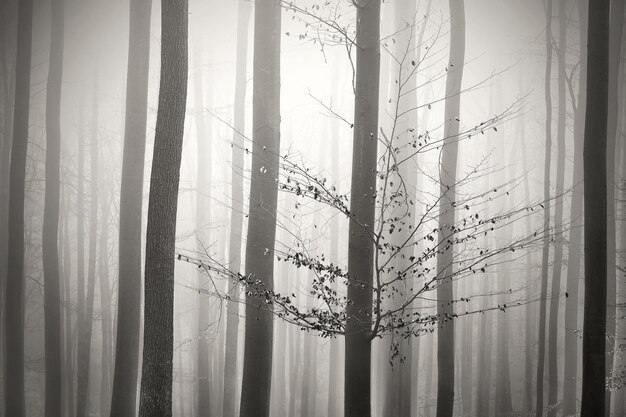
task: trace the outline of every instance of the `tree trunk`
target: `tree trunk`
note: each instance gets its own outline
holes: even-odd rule
[[[603,400],[605,392],[606,348],[607,248],[607,178],[606,171],[607,149],[608,84],[609,60],[609,0],[597,0],[589,10],[588,43],[588,60],[594,64],[587,67],[587,104],[584,145],[584,214],[585,234],[584,238],[585,258],[585,291],[583,333],[583,371],[581,413],[581,417],[601,416],[605,415],[605,404]]]
[[[139,364],[139,356],[142,278],[141,273],[141,243],[143,187],[146,131],[151,8],[152,0],[135,0],[130,2],[129,45],[127,79],[124,145],[119,210],[119,266],[118,303],[115,357],[111,409],[111,417],[132,417],[136,416],[137,400],[137,380]]]
[[[586,45],[587,22],[587,4],[585,0],[579,0],[577,5],[580,24],[580,69],[577,106],[575,109],[574,136],[573,187],[570,214],[570,230],[568,250],[567,281],[566,291],[568,295],[565,301],[565,327],[564,358],[565,364],[574,364],[578,363],[579,338],[577,334],[579,327],[578,322],[579,284],[581,260],[583,201],[583,154],[582,150],[586,101],[587,51]],[[577,366],[564,366],[563,389],[563,412],[565,416],[576,414],[578,394],[577,388],[578,372]]]
[[[274,251],[276,228],[277,180],[279,173],[280,132],[280,43],[281,9],[279,0],[255,4],[253,92],[253,145],[249,209],[248,232],[246,245],[245,266],[246,276],[260,283],[260,287],[253,290],[253,294],[246,296],[245,318],[244,360],[240,417],[268,417],[270,405],[273,326],[272,306],[266,304],[262,292],[273,290]]]
[[[111,373],[112,351],[112,317],[111,307],[112,303],[109,276],[109,261],[108,257],[109,253],[108,241],[109,237],[109,201],[108,194],[103,192],[100,200],[102,216],[101,221],[101,229],[99,253],[99,271],[100,293],[101,317],[102,344],[101,361],[100,409],[101,416],[108,416],[110,412],[111,402]]]
[[[465,52],[465,16],[463,0],[449,0],[451,34],[449,60],[446,84],[445,101],[444,140],[441,155],[439,178],[441,199],[439,209],[439,216],[437,270],[438,283],[437,288],[437,313],[440,323],[437,334],[437,359],[438,369],[437,406],[437,417],[453,417],[455,392],[454,391],[455,371],[454,339],[453,302],[454,298],[452,277],[454,257],[452,239],[454,233],[455,213],[454,203],[456,199],[455,189],[458,153],[458,138],[460,121],[460,101]]]
[[[93,324],[93,310],[96,275],[96,257],[98,214],[98,109],[98,98],[97,75],[94,82],[91,125],[92,129],[92,137],[90,151],[90,168],[91,172],[90,185],[90,211],[89,254],[87,284],[84,313],[79,323],[78,336],[77,365],[77,402],[76,413],[77,417],[90,416],[89,404],[90,361],[91,351],[91,343]]]
[[[15,70],[16,78],[14,105],[13,128],[9,182],[8,245],[8,255],[4,309],[5,329],[5,356],[4,379],[12,382],[5,385],[5,416],[23,417],[25,413],[24,354],[24,298],[23,294],[24,278],[24,206],[26,158],[28,139],[30,93],[31,51],[33,5],[32,0],[19,1],[18,14],[17,53]]]
[[[45,417],[60,417],[62,400],[61,383],[62,364],[60,282],[58,239],[60,192],[60,160],[61,142],[60,121],[61,91],[63,67],[64,17],[64,0],[54,0],[51,5],[51,39],[46,102],[46,135],[45,192],[44,213],[42,239],[44,285],[45,339]]]
[[[349,236],[348,267],[350,278],[347,291],[348,304],[346,308],[347,320],[345,334],[345,386],[344,413],[345,417],[371,417],[371,320],[372,314],[374,246],[369,235],[374,227],[376,203],[376,172],[378,136],[378,110],[380,66],[380,0],[360,0],[356,4],[357,12],[356,45],[355,110],[351,183]]]
[[[203,93],[200,50],[199,44],[195,49],[194,60],[194,98],[196,133],[197,148],[196,217],[196,251],[203,254],[210,245],[210,235],[206,230],[211,217],[209,198],[211,190],[210,189],[212,160],[211,143],[211,130],[205,127]],[[211,393],[212,383],[209,372],[210,305],[209,287],[202,284],[207,281],[206,276],[202,270],[198,270],[198,302],[196,363],[198,380],[195,389],[197,389],[197,416],[207,416],[211,414]]]
[[[64,371],[65,403],[63,411],[65,416],[74,417],[75,407],[74,358],[74,335],[72,329],[72,315],[74,310],[71,295],[71,251],[69,227],[69,217],[67,213],[69,211],[68,200],[68,187],[65,185],[64,194],[64,200],[62,205],[64,214],[63,217],[63,262],[64,300],[65,326],[65,367]]]
[[[174,265],[177,204],[187,91],[188,51],[188,0],[174,0],[162,3],[161,27],[162,31],[161,58],[161,72],[153,158],[150,186],[146,242],[145,276],[144,341],[139,413],[140,417],[170,417],[172,413],[173,314],[174,300]]]
[[[241,257],[243,210],[243,181],[245,118],[245,103],[247,83],[247,69],[248,35],[252,3],[242,0],[238,0],[237,47],[236,70],[232,155],[231,198],[231,207],[229,250],[229,268],[234,273],[239,273],[241,269]],[[237,400],[238,384],[238,369],[237,364],[239,317],[239,287],[237,283],[229,280],[228,291],[230,298],[227,302],[226,337],[226,347],[224,363],[224,382],[223,417],[235,417]]]
[[[561,278],[563,266],[563,215],[564,203],[563,198],[564,188],[566,148],[565,143],[566,113],[567,102],[566,95],[566,79],[567,17],[567,4],[561,0],[559,4],[559,41],[557,50],[558,68],[558,106],[557,141],[556,193],[558,199],[555,205],[554,224],[554,243],[555,249],[551,287],[548,333],[548,378],[549,382],[548,393],[549,417],[556,417],[559,384],[558,377],[558,319],[561,289]]]
[[[543,413],[544,399],[544,367],[545,361],[547,296],[550,236],[550,209],[551,205],[550,194],[551,153],[552,135],[552,109],[551,88],[552,46],[552,20],[553,0],[547,0],[546,19],[547,23],[546,32],[546,54],[545,85],[544,89],[546,108],[545,139],[546,140],[544,158],[544,231],[542,257],[541,286],[540,301],[538,347],[536,386],[536,403],[535,412],[537,417],[541,417]]]

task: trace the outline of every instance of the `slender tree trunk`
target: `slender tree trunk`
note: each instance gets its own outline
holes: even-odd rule
[[[584,239],[585,255],[585,293],[583,331],[583,371],[581,413],[581,417],[601,416],[605,415],[605,404],[603,400],[605,391],[606,348],[607,232],[607,180],[606,176],[609,54],[609,0],[596,0],[589,9],[588,44],[588,60],[594,64],[587,67],[587,104],[584,146],[584,213],[585,235]]]
[[[212,159],[210,130],[205,127],[203,91],[201,68],[200,48],[198,44],[195,49],[194,60],[194,95],[197,153],[196,231],[197,237],[196,250],[202,254],[210,245],[210,235],[206,230],[211,217],[209,198],[210,190]],[[199,270],[197,274],[199,290],[198,295],[197,341],[196,358],[198,379],[197,384],[197,412],[197,416],[208,416],[211,412],[211,393],[212,383],[209,372],[210,300],[208,285],[203,285],[206,281],[204,272]]]
[[[378,110],[380,66],[380,0],[358,0],[357,5],[355,102],[350,207],[351,217],[349,227],[348,271],[350,276],[347,292],[348,304],[346,308],[347,321],[345,334],[345,386],[344,413],[345,417],[371,417],[371,317],[372,313],[374,246],[370,238],[370,234],[374,226],[376,203],[376,173],[378,125]]]
[[[275,180],[279,174],[280,130],[280,42],[281,8],[278,0],[255,4],[253,98],[253,146],[248,228],[245,262],[245,274],[260,283],[260,288],[254,290],[254,294],[246,295],[245,316],[244,360],[240,417],[268,417],[270,405],[273,325],[273,314],[260,292],[273,290],[274,252],[276,225],[277,186]]]
[[[102,345],[101,360],[100,408],[100,416],[108,416],[110,412],[111,402],[111,374],[112,352],[112,319],[111,304],[112,306],[111,292],[109,278],[109,248],[108,244],[109,234],[109,199],[107,193],[103,192],[101,200],[101,230],[99,252],[99,271],[101,318]]]
[[[60,281],[58,239],[60,192],[60,161],[61,141],[60,122],[61,90],[63,67],[64,21],[64,0],[54,0],[51,5],[51,40],[46,103],[46,135],[45,194],[42,240],[44,283],[45,341],[45,417],[60,417],[62,401],[61,383],[62,363]]]
[[[144,330],[144,342],[139,413],[140,417],[170,417],[172,413],[173,314],[174,300],[174,261],[177,205],[187,91],[188,51],[188,0],[172,0],[162,4],[161,26],[162,30],[160,87],[150,188],[146,238]]]
[[[91,172],[90,185],[90,219],[89,242],[89,255],[87,284],[84,315],[79,323],[77,359],[77,402],[76,413],[77,417],[90,416],[89,401],[90,363],[92,330],[93,326],[93,310],[96,275],[96,260],[97,238],[98,212],[98,99],[97,75],[94,80],[94,86],[92,110],[92,135],[90,151],[90,168]]]
[[[611,377],[614,370],[614,351],[621,343],[615,338],[616,320],[617,287],[616,276],[616,219],[615,215],[616,209],[615,196],[616,180],[616,159],[618,155],[616,151],[616,144],[619,102],[618,98],[619,82],[618,78],[621,59],[621,49],[624,15],[624,0],[611,0],[610,5],[609,66],[609,75],[607,137],[607,225],[607,336],[607,352],[606,373],[607,377]],[[607,388],[605,396],[605,416],[609,417],[611,408],[611,391]]]
[[[64,415],[70,417],[74,417],[75,408],[74,359],[74,339],[72,329],[72,316],[74,309],[71,296],[71,252],[70,241],[68,208],[68,188],[66,185],[64,190],[63,213],[63,276],[65,295],[64,293],[65,333],[65,351],[64,372],[65,400]]]
[[[241,268],[242,225],[243,219],[243,181],[245,118],[245,111],[248,41],[249,22],[253,3],[242,0],[238,0],[236,77],[235,86],[234,125],[232,152],[231,203],[230,233],[229,244],[229,268],[234,273],[239,273]],[[229,281],[228,292],[230,298],[227,302],[226,337],[226,346],[224,364],[224,382],[223,417],[234,417],[236,413],[238,382],[237,354],[238,350],[239,312],[239,288],[236,282]]]
[[[24,358],[24,297],[23,293],[24,279],[24,210],[26,158],[28,139],[30,93],[31,51],[33,5],[32,0],[19,1],[18,14],[17,53],[15,70],[16,76],[13,125],[9,182],[8,245],[8,255],[4,309],[5,331],[5,356],[4,379],[12,382],[5,385],[5,416],[24,417],[25,413]]]
[[[141,243],[143,188],[146,130],[149,51],[150,47],[150,25],[152,0],[132,0],[130,4],[129,43],[123,161],[120,195],[119,258],[118,306],[115,357],[111,410],[111,417],[135,417],[137,407],[137,378],[139,366],[139,348],[141,329],[140,322],[141,310]]]
[[[555,249],[551,287],[548,333],[548,401],[549,409],[548,416],[552,417],[556,416],[557,408],[559,383],[558,378],[558,321],[561,287],[561,278],[563,266],[563,213],[564,203],[563,199],[564,187],[566,150],[565,145],[566,109],[567,105],[566,94],[566,77],[567,19],[567,4],[561,0],[559,4],[559,41],[557,50],[558,68],[558,106],[557,141],[556,193],[558,199],[555,205],[554,224],[554,245]]]
[[[465,52],[465,16],[463,0],[449,0],[451,34],[449,60],[446,84],[444,139],[441,155],[439,174],[441,201],[439,211],[439,219],[438,246],[440,251],[437,256],[437,275],[440,282],[437,287],[437,314],[441,322],[437,334],[438,353],[437,357],[438,371],[437,417],[449,417],[453,416],[455,395],[454,391],[455,373],[454,340],[453,301],[454,297],[452,280],[454,256],[451,236],[454,234],[455,212],[454,203],[456,199],[455,189],[458,152],[458,138],[460,121],[460,102]]]
[[[574,149],[573,184],[572,197],[570,213],[570,230],[568,250],[567,280],[565,308],[565,325],[564,358],[565,364],[576,364],[578,360],[579,338],[577,333],[579,329],[578,320],[579,284],[581,260],[583,201],[583,155],[582,151],[586,102],[587,50],[585,46],[587,29],[587,4],[585,0],[579,0],[577,5],[580,24],[580,69],[577,105],[574,111],[575,115],[574,128]],[[577,398],[579,398],[577,388],[578,371],[577,366],[564,366],[563,389],[563,412],[565,416],[574,415],[577,410]],[[572,103],[576,100],[572,96]]]
[[[544,230],[542,260],[539,325],[536,388],[536,403],[535,412],[537,417],[541,417],[543,413],[544,401],[544,376],[546,333],[546,317],[550,236],[550,175],[551,169],[552,119],[551,78],[552,56],[552,20],[553,0],[547,0],[546,19],[547,23],[546,32],[546,57],[545,84],[544,89],[546,108],[545,138],[544,171]]]

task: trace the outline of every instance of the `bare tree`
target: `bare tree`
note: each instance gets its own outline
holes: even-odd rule
[[[129,39],[124,144],[120,198],[118,312],[115,360],[112,394],[111,417],[134,417],[136,413],[137,378],[139,363],[139,352],[141,293],[141,228],[147,109],[149,51],[150,43],[150,25],[152,0],[130,1]]]
[[[607,253],[607,177],[606,173],[607,147],[608,86],[609,63],[609,36],[610,0],[597,0],[589,10],[588,39],[588,61],[594,63],[587,68],[587,99],[584,147],[584,213],[585,235],[584,239],[585,261],[585,292],[583,334],[583,371],[581,413],[581,417],[601,416],[605,415],[606,347]]]
[[[442,250],[437,254],[437,276],[451,276],[454,265],[453,241],[450,237],[455,234],[455,210],[454,205],[456,201],[455,186],[457,182],[458,144],[460,117],[460,103],[465,55],[465,21],[464,0],[449,0],[451,34],[449,60],[446,84],[444,139],[441,151],[439,174],[441,202],[439,206],[439,216],[438,241]],[[454,313],[453,302],[454,298],[452,278],[443,280],[437,288],[437,313],[442,319],[438,332],[437,345],[438,384],[437,399],[437,417],[449,417],[453,416],[454,402],[455,359],[454,352],[454,322],[450,319]]]
[[[249,213],[245,260],[245,269],[246,275],[261,283],[267,290],[273,290],[274,258],[274,250],[276,230],[277,185],[276,181],[279,175],[280,131],[280,47],[281,9],[279,0],[274,0],[255,4],[253,83],[253,135]],[[259,308],[266,302],[260,297],[247,295],[245,309],[245,333],[242,389],[240,417],[265,417],[269,415],[270,403],[273,328],[273,316],[271,310]]]
[[[63,70],[64,0],[56,0],[51,3],[51,39],[46,102],[46,135],[45,199],[42,244],[44,280],[45,338],[45,412],[47,417],[60,417],[62,401],[61,384],[62,364],[60,282],[58,241],[60,193],[60,165],[61,143],[60,116],[61,87]]]
[[[17,53],[15,71],[15,86],[13,126],[9,180],[8,247],[6,286],[4,309],[5,331],[5,356],[4,379],[12,382],[5,385],[5,412],[6,416],[25,417],[24,354],[24,296],[23,292],[24,282],[24,212],[25,178],[28,139],[30,92],[31,52],[33,9],[33,0],[19,1],[18,14]]]
[[[187,90],[188,52],[188,0],[176,0],[163,3],[161,23],[162,30],[160,87],[150,188],[146,238],[144,330],[144,341],[139,413],[140,417],[171,417],[172,410],[173,314],[174,292],[174,261],[177,206]]]

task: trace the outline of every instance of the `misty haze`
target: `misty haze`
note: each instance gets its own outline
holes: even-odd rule
[[[0,0],[0,417],[626,417],[626,38],[624,0]]]

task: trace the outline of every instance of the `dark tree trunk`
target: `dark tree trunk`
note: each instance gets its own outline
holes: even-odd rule
[[[585,234],[584,238],[585,258],[585,293],[583,331],[583,370],[581,412],[581,417],[603,416],[605,412],[606,341],[607,239],[607,174],[606,176],[609,54],[609,0],[596,0],[589,9],[588,42],[588,61],[594,64],[587,67],[587,103],[584,145],[584,214]]]
[[[380,71],[380,0],[360,0],[356,2],[357,14],[356,41],[355,113],[354,122],[350,207],[351,216],[349,226],[348,270],[350,277],[347,292],[348,304],[346,308],[347,320],[345,334],[345,386],[344,413],[345,417],[371,417],[371,322],[372,314],[374,246],[370,236],[374,226],[376,203],[376,169],[378,137],[378,115]]]
[[[454,352],[455,340],[453,314],[453,283],[451,277],[453,273],[454,251],[452,243],[454,231],[455,215],[454,203],[456,199],[455,189],[458,153],[458,138],[460,121],[460,102],[465,52],[465,21],[464,0],[449,0],[451,34],[449,60],[446,84],[445,101],[444,140],[441,155],[439,174],[440,190],[439,224],[438,235],[437,275],[439,282],[437,286],[437,314],[441,324],[438,329],[437,348],[438,379],[437,402],[437,417],[452,417],[454,409],[455,356]]]
[[[61,90],[63,67],[64,19],[64,0],[54,0],[51,5],[51,40],[46,103],[46,135],[45,192],[45,196],[42,241],[44,284],[45,338],[45,417],[61,417],[62,391],[61,375],[62,369],[60,282],[58,239],[60,192],[60,163],[61,139],[60,122]]]
[[[280,131],[280,43],[281,9],[279,0],[255,4],[253,92],[253,151],[252,155],[248,231],[246,246],[245,265],[246,275],[261,283],[255,293],[273,289],[274,259],[274,249],[276,229],[277,180],[279,173]],[[271,305],[267,305],[262,294],[246,295],[244,358],[240,417],[265,417],[269,416],[270,402],[273,331],[273,316]]]
[[[141,231],[147,108],[148,72],[150,41],[151,0],[135,0],[130,2],[129,44],[123,162],[120,194],[119,223],[119,272],[117,326],[111,410],[111,417],[134,417],[136,413],[137,380],[139,361],[141,290]]]
[[[66,417],[74,417],[75,408],[74,357],[75,350],[74,347],[74,334],[72,330],[72,315],[74,310],[71,295],[71,251],[69,227],[69,217],[67,213],[69,211],[68,200],[68,188],[66,184],[64,188],[63,214],[63,264],[64,298],[65,328],[65,365],[64,374],[65,402],[63,410]]]
[[[8,246],[8,255],[4,309],[5,331],[5,356],[4,379],[12,382],[5,385],[5,416],[23,417],[25,413],[24,356],[24,216],[25,177],[29,121],[31,50],[33,6],[32,0],[23,0],[19,2],[18,11],[17,53],[15,70],[16,78],[14,106],[13,129],[9,181]]]
[[[579,280],[580,276],[583,217],[583,154],[582,150],[585,118],[586,99],[587,49],[585,45],[587,29],[587,1],[579,0],[577,6],[580,24],[580,69],[577,105],[574,111],[575,115],[574,128],[574,151],[573,184],[572,197],[570,213],[570,230],[568,250],[567,281],[566,291],[568,295],[565,301],[565,327],[564,358],[565,364],[578,364],[579,339],[577,332],[579,328],[578,319],[579,297]],[[577,366],[564,366],[563,389],[563,415],[572,415],[576,413],[578,394],[577,388],[578,372]],[[571,97],[573,103],[576,97]]]
[[[546,55],[545,84],[544,89],[546,109],[544,167],[544,230],[542,260],[540,301],[538,345],[536,387],[536,403],[535,412],[537,417],[541,417],[543,413],[544,399],[544,376],[546,333],[546,321],[549,254],[550,240],[549,236],[550,230],[550,183],[551,161],[552,133],[551,71],[553,50],[552,45],[552,20],[553,0],[547,0],[546,19],[547,23],[546,32]]]
[[[156,129],[150,187],[146,242],[145,279],[144,342],[139,415],[143,417],[170,417],[172,413],[173,314],[176,217],[187,91],[188,51],[188,0],[174,0],[162,3],[162,18],[161,71]]]

